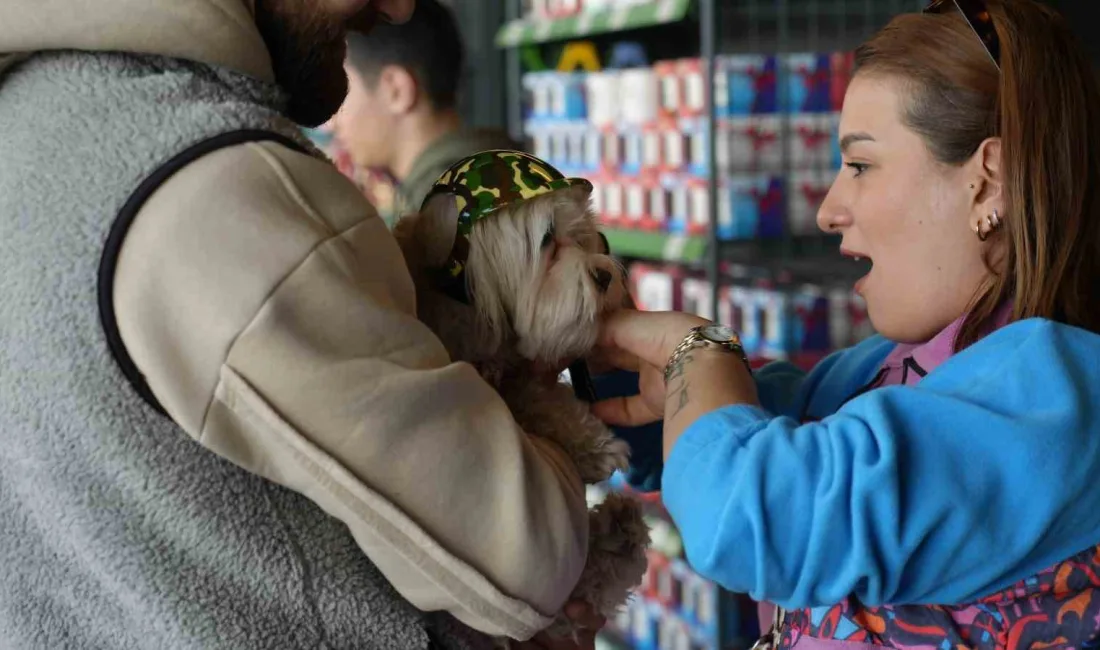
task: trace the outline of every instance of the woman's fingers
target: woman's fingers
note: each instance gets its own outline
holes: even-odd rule
[[[609,425],[623,427],[635,427],[653,423],[662,419],[662,415],[653,411],[648,404],[646,399],[641,395],[613,398],[594,403],[592,409],[595,415]]]
[[[709,321],[693,315],[676,312],[648,312],[629,310],[620,310],[612,314],[605,320],[601,333],[600,346],[612,350],[616,349],[635,355],[643,361],[656,367],[663,368],[674,349],[693,327],[710,323]]]
[[[589,367],[593,374],[602,374],[612,369],[616,369],[631,372],[637,372],[640,368],[640,359],[634,354],[618,348],[597,346],[588,359]]]

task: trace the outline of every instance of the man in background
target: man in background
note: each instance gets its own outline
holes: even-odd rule
[[[383,171],[397,182],[393,207],[386,219],[391,223],[401,216],[417,210],[433,183],[450,165],[471,154],[485,149],[520,148],[502,131],[466,128],[456,108],[465,64],[464,45],[452,12],[437,0],[419,0],[411,21],[402,25],[380,24],[367,37],[357,32],[350,32],[346,65],[349,79],[349,94],[334,122],[336,137],[359,169]]]

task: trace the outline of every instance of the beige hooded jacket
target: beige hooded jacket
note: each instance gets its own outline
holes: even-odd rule
[[[416,319],[413,288],[396,245],[369,203],[329,164],[273,143],[241,145],[206,156],[169,180],[146,205],[132,227],[121,252],[115,286],[115,305],[126,348],[172,418],[200,444],[250,471],[302,493],[348,526],[361,548],[407,600],[422,610],[445,610],[481,632],[524,639],[546,626],[567,598],[580,573],[586,552],[587,525],[584,487],[559,448],[521,432],[502,401],[470,366],[451,363],[439,341]],[[0,17],[0,73],[23,53],[56,48],[160,54],[229,68],[269,81],[274,74],[248,0],[1,0]]]

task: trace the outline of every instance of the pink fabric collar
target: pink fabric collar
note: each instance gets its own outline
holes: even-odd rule
[[[882,367],[888,372],[881,385],[911,385],[917,383],[922,377],[931,372],[954,354],[955,340],[967,315],[963,315],[931,339],[923,343],[915,344],[898,344],[885,360]],[[993,320],[994,330],[1006,325],[1012,313],[1011,303],[1007,302],[995,312]]]

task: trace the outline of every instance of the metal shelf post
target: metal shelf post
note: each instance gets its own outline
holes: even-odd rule
[[[717,114],[715,96],[716,61],[718,48],[717,37],[718,20],[716,0],[700,0],[700,38],[706,89],[707,127],[707,164],[708,172],[709,244],[707,254],[706,271],[711,293],[711,303],[715,311],[714,316],[717,321],[719,300],[720,266],[720,245],[718,235],[718,190],[717,141]]]

